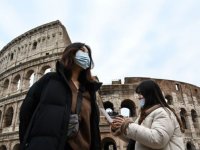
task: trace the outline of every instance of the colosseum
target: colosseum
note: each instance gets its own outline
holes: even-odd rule
[[[55,21],[40,26],[30,30],[14,39],[1,49],[0,54],[0,150],[19,150],[18,130],[19,122],[19,110],[23,100],[30,86],[42,76],[46,73],[51,71],[55,71],[55,63],[59,58],[66,45],[70,44],[71,42],[67,32],[65,28],[60,21]],[[142,80],[151,79],[158,83],[160,86],[168,104],[174,109],[181,119],[185,128],[184,139],[185,148],[188,150],[196,150],[200,149],[200,120],[199,116],[200,112],[200,88],[194,85],[178,81],[163,79],[146,78],[136,77],[125,77],[123,84],[121,80],[113,81],[111,85],[103,85],[99,92],[97,93],[98,97],[98,103],[100,108],[104,108],[112,116],[121,114],[134,119],[138,116],[139,107],[138,106],[137,94],[134,92],[136,87]],[[100,127],[102,142],[102,148],[105,150],[125,150],[128,144],[110,134],[110,128],[108,123],[103,115],[100,116]]]

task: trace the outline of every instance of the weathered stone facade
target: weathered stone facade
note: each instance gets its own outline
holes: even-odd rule
[[[194,85],[182,82],[169,80],[160,79],[146,78],[134,77],[125,78],[123,85],[120,80],[118,81],[113,81],[112,85],[104,85],[101,90],[100,93],[103,103],[105,109],[111,110],[111,114],[121,114],[119,111],[125,108],[129,111],[129,117],[133,117],[134,120],[138,115],[138,109],[139,111],[138,104],[139,106],[137,95],[135,92],[136,86],[142,81],[147,79],[151,79],[158,83],[162,90],[164,96],[165,96],[166,100],[171,107],[175,109],[176,112],[181,119],[183,123],[185,129],[184,138],[184,143],[187,150],[200,150],[200,120],[199,116],[200,112],[200,88]],[[126,144],[117,138],[113,137],[109,132],[109,127],[106,123],[105,119],[102,117],[101,126],[102,138],[103,144],[102,142],[103,147],[112,149],[116,149],[116,148],[121,150],[126,148]]]
[[[18,129],[19,122],[18,115],[21,104],[30,86],[48,71],[54,71],[55,67],[55,63],[59,58],[66,45],[71,43],[70,39],[64,26],[59,21],[55,21],[35,28],[19,36],[6,45],[0,52],[0,150],[19,150]],[[162,91],[171,107],[173,107],[184,123],[186,130],[184,135],[185,139],[185,145],[187,149],[200,149],[200,131],[199,133],[200,125],[199,115],[200,113],[200,88],[194,85],[188,84],[183,82],[157,79],[153,79],[161,86]],[[138,104],[137,95],[134,91],[139,82],[148,78],[132,77],[134,78],[125,78],[125,82],[122,85],[121,81],[115,81],[110,85],[103,85],[99,93],[98,99],[99,107],[103,107],[108,111],[110,111],[110,115],[120,114],[123,109],[129,112],[128,116],[134,119],[138,116]],[[102,145],[105,150],[119,149],[121,150],[126,149],[126,143],[111,135],[109,126],[104,116],[101,116],[101,120],[100,127],[102,139]]]
[[[19,119],[18,115],[21,104],[28,90],[32,83],[39,79],[42,75],[51,69],[52,72],[55,67],[55,62],[59,59],[61,54],[66,46],[71,42],[65,28],[59,21],[55,21],[38,27],[31,30],[21,35],[13,40],[4,47],[0,52],[0,150],[19,150],[18,131]]]

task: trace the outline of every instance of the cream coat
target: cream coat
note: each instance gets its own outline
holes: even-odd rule
[[[175,116],[169,109],[161,107],[151,112],[143,121],[141,125],[138,125],[137,122],[129,124],[129,125],[126,131],[127,133],[128,134],[124,137],[131,139],[136,140],[135,149],[136,150],[149,150],[153,149],[153,150],[157,149],[162,150],[184,150],[184,146],[182,134],[180,130],[179,124]]]

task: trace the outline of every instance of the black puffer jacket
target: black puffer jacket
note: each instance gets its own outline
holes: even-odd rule
[[[19,127],[20,147],[21,150],[64,150],[69,149],[66,141],[66,130],[68,125],[70,112],[71,108],[71,103],[72,95],[71,90],[64,77],[67,73],[64,68],[60,63],[57,63],[56,68],[57,72],[53,73],[49,73],[45,75],[40,79],[32,86],[28,92],[26,97],[23,102],[20,111],[20,123]],[[99,112],[98,107],[96,103],[96,97],[95,93],[100,87],[102,83],[93,82],[95,83],[89,83],[85,86],[89,92],[91,96],[91,106],[92,110],[91,117],[91,134],[92,139],[91,144],[91,150],[100,150],[100,144],[99,117]]]

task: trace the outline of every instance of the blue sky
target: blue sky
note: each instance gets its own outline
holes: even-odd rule
[[[60,20],[67,30],[72,42],[84,42],[92,47],[95,66],[93,70],[93,75],[97,75],[104,84],[110,84],[112,80],[116,80],[120,79],[123,81],[124,77],[147,77],[174,80],[185,82],[200,86],[200,8],[200,0],[108,0],[33,0],[1,0],[0,7],[0,50],[9,42],[16,37],[31,29],[43,24],[56,20]]]

